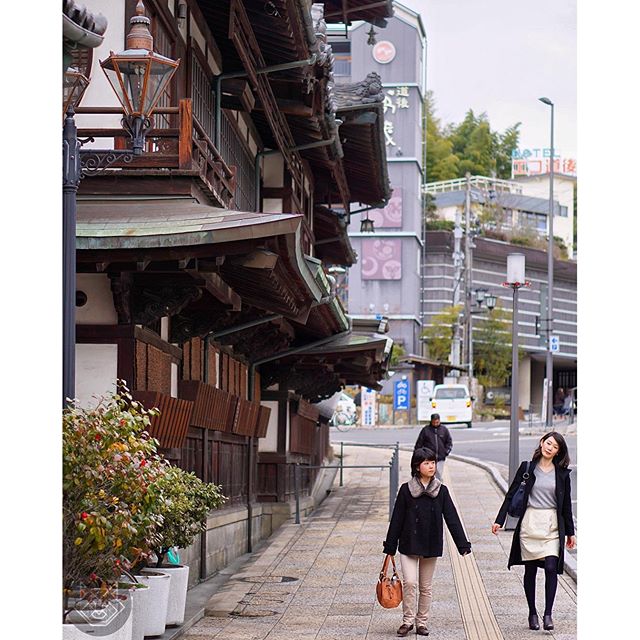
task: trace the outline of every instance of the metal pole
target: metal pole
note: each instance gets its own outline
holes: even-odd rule
[[[518,395],[519,373],[518,350],[518,287],[513,285],[513,307],[512,330],[512,363],[511,386],[511,405],[509,451],[509,482],[513,481],[519,465],[519,436]]]
[[[471,213],[470,190],[470,173],[466,172],[466,179],[465,210],[465,266],[466,270],[465,275],[465,321],[466,339],[467,345],[466,350],[467,366],[469,382],[469,390],[472,391],[473,365],[472,321],[471,306],[472,272],[472,253],[471,230]]]
[[[339,486],[342,487],[343,485],[343,475],[344,453],[344,444],[342,441],[340,444],[340,475]]]
[[[75,344],[76,340],[75,321],[75,300],[76,284],[75,245],[77,206],[76,197],[81,175],[80,152],[80,144],[78,140],[73,108],[69,107],[65,119],[63,129],[63,385],[62,406],[66,407],[66,398],[75,398]]]
[[[295,524],[300,524],[300,511],[299,488],[299,463],[295,463],[294,470],[294,482],[295,504]]]
[[[554,104],[550,102],[551,110],[550,170],[549,175],[550,184],[549,193],[548,234],[548,308],[547,331],[546,374],[548,388],[547,389],[547,407],[546,424],[547,428],[551,427],[553,422],[553,357],[551,349],[551,339],[553,328],[553,295],[554,265],[553,256],[554,240],[553,236],[554,222],[554,110]]]

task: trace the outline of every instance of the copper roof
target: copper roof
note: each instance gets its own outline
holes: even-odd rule
[[[77,249],[123,249],[156,248],[217,243],[264,237],[295,232],[302,222],[302,216],[295,214],[274,214],[234,211],[203,205],[189,199],[123,199],[79,200],[77,219]]]

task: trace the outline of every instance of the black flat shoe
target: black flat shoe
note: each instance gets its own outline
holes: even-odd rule
[[[533,614],[530,614],[528,618],[529,628],[532,630],[539,630],[540,628],[539,623],[539,619],[537,613]]]
[[[549,631],[554,629],[554,624],[551,615],[544,615],[543,618],[543,629]]]

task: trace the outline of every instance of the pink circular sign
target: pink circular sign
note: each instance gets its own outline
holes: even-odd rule
[[[395,58],[396,52],[395,46],[390,41],[380,41],[373,47],[372,54],[375,61],[382,64],[388,64]]]

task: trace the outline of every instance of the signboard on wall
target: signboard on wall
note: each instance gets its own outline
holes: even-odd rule
[[[545,174],[550,172],[551,164],[551,148],[528,148],[512,150],[512,177],[521,176],[528,176]],[[569,175],[577,175],[576,159],[572,158],[561,157],[557,150],[554,150],[553,166],[554,172]]]
[[[361,387],[361,417],[360,415],[361,426],[367,426],[372,427],[376,426],[376,391],[365,387]]]
[[[361,276],[363,280],[401,280],[402,276],[402,243],[400,239],[377,240],[367,239],[362,241],[362,257]]]
[[[410,385],[409,380],[403,379],[395,381],[394,388],[394,410],[408,410],[410,406]]]
[[[395,46],[392,42],[385,40],[376,43],[372,50],[372,55],[375,61],[381,64],[387,64],[393,61],[396,55],[396,50]]]
[[[371,220],[373,220],[375,228],[402,228],[402,188],[394,186],[392,195],[387,205],[383,208],[370,210],[368,214]]]
[[[417,390],[417,397],[416,401],[417,407],[417,421],[429,421],[431,416],[432,409],[430,400],[433,395],[435,385],[435,381],[431,380],[419,380],[416,382]]]

